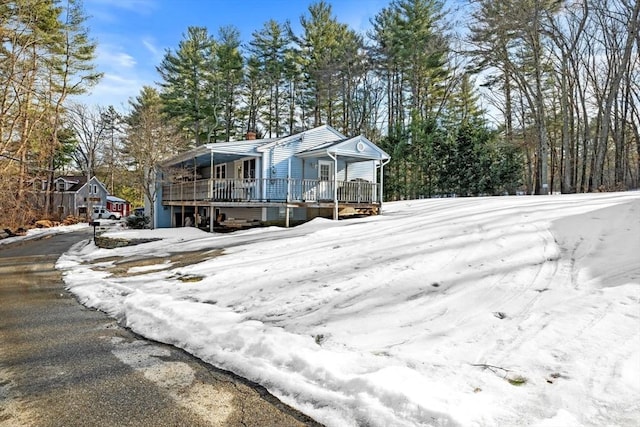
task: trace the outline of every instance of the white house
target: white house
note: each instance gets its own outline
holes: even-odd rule
[[[154,227],[175,227],[190,223],[213,231],[214,223],[233,225],[258,222],[284,221],[288,226],[290,220],[306,220],[319,216],[335,218],[348,213],[378,214],[382,205],[383,167],[390,160],[390,156],[362,135],[350,138],[326,125],[290,136],[271,139],[248,139],[243,141],[205,144],[166,161],[159,167],[156,183],[157,196],[154,208]]]

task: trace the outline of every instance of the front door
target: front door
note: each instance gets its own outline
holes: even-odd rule
[[[334,191],[333,187],[334,183],[334,161],[327,161],[320,160],[318,163],[318,200],[334,200]]]
[[[233,178],[237,180],[239,180],[243,178],[244,172],[244,168],[243,161],[241,160],[236,160],[238,161],[234,161],[235,174],[234,174]]]

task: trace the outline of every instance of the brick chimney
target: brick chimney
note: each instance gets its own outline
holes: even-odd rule
[[[246,140],[255,140],[256,138],[256,132],[250,131],[248,131],[246,135]]]

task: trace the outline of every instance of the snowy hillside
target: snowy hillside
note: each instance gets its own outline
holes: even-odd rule
[[[163,237],[161,241],[112,250],[98,249],[91,243],[78,245],[58,261],[68,287],[83,303],[106,311],[142,335],[178,346],[209,362],[264,385],[276,396],[328,426],[501,425],[579,426],[635,425],[640,418],[640,192],[605,194],[425,200],[387,203],[381,216],[335,222],[319,219],[292,229],[269,228],[214,235],[191,229],[116,232],[113,237]],[[189,252],[197,264],[186,265],[184,258],[168,256],[176,251]],[[135,258],[157,256],[157,261],[135,264]]]

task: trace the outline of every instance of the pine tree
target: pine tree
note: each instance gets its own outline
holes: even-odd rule
[[[206,27],[189,27],[176,51],[167,50],[161,63],[157,68],[162,80],[160,84],[162,91],[160,95],[163,102],[163,111],[167,113],[169,117],[177,119],[178,123],[191,137],[195,145],[199,145],[208,141],[212,135],[216,135],[221,128],[222,88],[216,72],[217,66],[217,43],[208,33]]]
[[[258,126],[260,114],[266,103],[268,103],[267,99],[268,87],[263,76],[263,68],[259,60],[254,56],[250,56],[246,62],[246,66],[243,95],[246,105],[243,112],[246,118],[246,124],[244,127],[244,132],[254,132],[258,133]]]
[[[289,23],[281,24],[273,20],[269,20],[264,25],[262,29],[253,33],[249,51],[253,55],[256,69],[261,70],[266,89],[268,93],[266,109],[264,113],[266,133],[269,137],[277,137],[287,132],[285,128],[286,119],[284,105],[286,98],[286,78],[291,65],[287,54],[290,49],[291,39]]]
[[[216,57],[214,75],[220,89],[219,98],[220,96],[221,114],[222,140],[229,141],[235,136],[237,126],[235,113],[239,99],[243,77],[243,59],[239,49],[240,45],[239,34],[238,30],[232,26],[222,27],[219,31],[219,38],[217,42]]]
[[[448,44],[443,23],[442,2],[433,0],[394,0],[389,6],[376,15],[372,22],[373,28],[370,34],[374,44],[370,51],[375,63],[378,76],[385,82],[386,90],[387,127],[390,141],[400,145],[390,150],[398,169],[392,164],[393,175],[390,180],[399,179],[397,187],[403,192],[400,197],[430,196],[438,187],[441,159],[434,154],[444,143],[439,125],[446,97],[445,84],[449,78],[446,62]]]
[[[303,35],[296,40],[299,49],[298,58],[305,74],[305,108],[312,114],[310,126],[314,127],[323,124],[333,125],[339,82],[340,46],[340,36],[347,32],[346,25],[338,23],[336,19],[332,14],[332,8],[328,3],[321,1],[310,5],[309,10],[309,16],[302,16],[300,20],[303,30]]]

